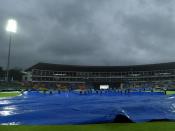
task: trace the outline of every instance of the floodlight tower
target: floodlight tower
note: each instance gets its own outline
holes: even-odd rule
[[[7,68],[7,82],[9,82],[9,73],[10,63],[11,49],[11,45],[13,41],[12,40],[12,35],[16,33],[17,31],[17,24],[16,20],[12,19],[9,19],[7,23],[6,30],[8,33],[9,31],[9,46],[8,53]]]

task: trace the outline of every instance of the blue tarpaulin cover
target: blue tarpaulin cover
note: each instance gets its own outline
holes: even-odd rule
[[[175,120],[175,96],[167,96],[159,92],[155,93],[147,92],[134,92],[126,94],[115,93],[93,94],[89,94],[83,95],[71,92],[67,92],[59,94],[58,93],[50,94],[45,94],[37,92],[26,92],[21,96],[12,98],[0,99],[0,124],[8,124],[40,125],[51,125],[74,124],[82,124],[112,122],[118,114],[123,114],[133,121],[136,122],[144,122],[152,120],[156,120],[165,119]]]

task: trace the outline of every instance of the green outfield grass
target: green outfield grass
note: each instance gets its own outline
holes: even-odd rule
[[[175,94],[175,91],[166,91],[167,96],[168,95],[172,95]]]
[[[154,122],[152,123],[143,123],[135,124],[137,123],[129,124],[103,124],[85,125],[76,125],[52,126],[0,126],[0,130],[5,131],[175,131],[175,123],[173,122]]]
[[[13,92],[0,92],[0,98],[9,97],[13,97],[17,96],[21,94],[20,92],[15,91]]]

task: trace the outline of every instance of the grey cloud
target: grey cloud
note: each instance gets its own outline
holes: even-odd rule
[[[173,12],[175,11],[174,6],[175,2],[172,0],[150,0],[152,1],[144,0],[108,0],[110,1],[102,0],[54,0],[50,1],[46,0],[32,0],[28,1],[20,0],[7,0],[1,2],[0,9],[0,66],[6,67],[8,43],[8,33],[5,32],[4,28],[6,20],[10,17],[15,17],[18,21],[19,28],[14,41],[12,51],[12,67],[20,67],[25,68],[39,62],[48,62],[64,64],[75,64],[98,65],[115,65],[140,64],[162,62],[174,61],[175,35],[175,16]]]
[[[168,54],[172,52],[172,48],[170,47],[175,47],[174,43],[175,39],[175,28],[173,19],[165,16],[151,15],[147,17],[146,18],[141,16],[141,17],[136,16],[128,17],[127,18],[124,25],[127,26],[128,30],[129,33],[130,31],[130,38],[132,42],[135,42],[135,46],[139,49],[145,49],[149,51],[153,51],[153,52],[162,54],[164,53],[168,53]]]

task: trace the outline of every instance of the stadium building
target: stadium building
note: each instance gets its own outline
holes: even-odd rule
[[[27,69],[26,72],[27,72],[23,79],[34,84],[35,83],[45,83],[51,86],[62,84],[62,85],[71,86],[80,85],[85,85],[89,87],[93,87],[98,88],[102,85],[109,85],[109,87],[114,88],[123,88],[123,86],[130,86],[134,87],[139,85],[139,86],[150,82],[154,83],[158,81],[160,81],[175,80],[175,62],[171,62],[169,63],[152,64],[142,65],[120,66],[91,66],[69,65],[52,64],[46,63],[39,63]]]

